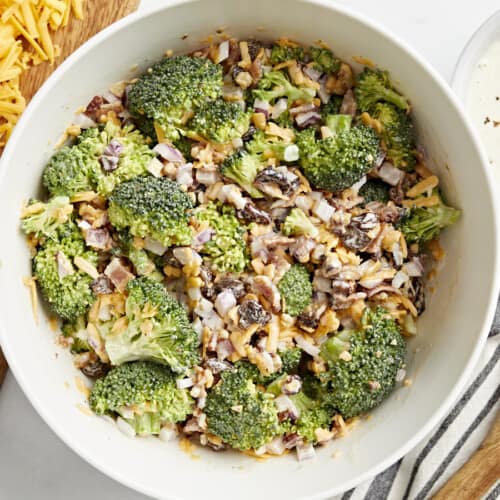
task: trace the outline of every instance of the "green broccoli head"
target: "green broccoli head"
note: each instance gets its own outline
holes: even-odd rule
[[[399,228],[403,233],[408,243],[424,243],[436,238],[442,230],[458,221],[461,211],[445,205],[441,199],[439,204],[429,207],[419,207],[410,209],[406,216],[401,221]]]
[[[137,248],[134,244],[134,239],[128,231],[124,230],[117,233],[119,242],[118,253],[122,256],[126,257],[132,264],[134,267],[136,274],[140,276],[148,276],[158,281],[163,281],[163,274],[158,270],[154,261],[150,256],[147,251],[142,248]]]
[[[316,94],[315,90],[309,87],[297,87],[293,85],[283,71],[270,71],[272,72],[265,73],[259,82],[257,89],[253,90],[253,94],[254,98],[258,98],[270,102],[282,97],[287,97],[290,103],[297,100],[308,102],[312,101]]]
[[[190,245],[192,237],[192,232],[188,222],[189,211],[193,206],[191,199],[185,192],[181,190],[178,184],[166,178],[157,178],[153,176],[139,176],[118,185],[109,197],[109,206],[108,213],[110,221],[115,228],[120,229],[129,228],[130,233],[139,237],[151,237],[165,246],[176,245]]]
[[[176,56],[165,58],[153,65],[149,70],[142,74],[129,90],[127,98],[127,106],[134,118],[144,121],[144,117],[152,121],[161,128],[165,136],[172,141],[179,138],[179,130],[183,130],[186,115],[192,114],[196,107],[208,100],[213,100],[220,96],[222,91],[222,66],[215,64],[208,59],[186,56]]]
[[[395,166],[403,168],[407,170],[412,170],[417,161],[416,156],[415,134],[412,121],[409,115],[405,112],[390,104],[384,103],[377,103],[374,107],[373,111],[371,115],[379,121],[383,127],[382,135],[387,151],[386,156]]]
[[[341,105],[342,104],[343,96],[337,95],[332,95],[327,103],[321,105],[320,110],[322,116],[325,121],[326,117],[330,115],[335,115],[339,114]]]
[[[169,295],[163,285],[147,277],[140,277],[130,280],[127,286],[128,294],[125,311],[127,322],[127,327],[125,331],[118,333],[112,331],[112,324],[100,325],[100,330],[105,340],[105,348],[113,365],[119,365],[129,361],[142,360],[149,360],[168,365],[175,372],[182,373],[187,371],[200,361],[198,349],[199,341],[198,336],[191,326],[185,310],[176,300]]]
[[[351,128],[352,122],[352,116],[348,115],[340,114],[334,114],[323,117],[326,125],[335,136],[342,131],[347,131]]]
[[[259,130],[252,136],[252,139],[246,143],[245,148],[252,156],[258,157],[261,162],[265,163],[266,157],[271,156],[283,162],[290,162],[298,159],[298,147],[294,144],[272,137],[274,136],[266,135],[263,131]]]
[[[313,62],[313,68],[323,73],[335,73],[339,70],[340,66],[340,60],[334,56],[334,54],[329,50],[325,48],[315,47],[311,47],[309,54],[310,58]]]
[[[246,231],[246,227],[241,224],[237,218],[233,207],[225,205],[218,205],[210,203],[197,212],[197,219],[201,222],[208,222],[209,226],[215,233],[209,241],[202,248],[201,253],[207,256],[213,269],[218,272],[231,272],[240,273],[244,271],[247,266],[249,261],[249,257],[245,241],[243,237]]]
[[[295,47],[284,45],[274,44],[271,49],[270,60],[272,64],[277,64],[292,60],[302,61],[304,58],[304,48],[300,46],[295,46]]]
[[[379,405],[383,400],[387,398],[394,388],[398,372],[404,365],[406,354],[406,343],[396,322],[390,318],[384,309],[380,308],[373,311],[366,308],[362,320],[362,325],[359,330],[343,332],[325,341],[321,349],[321,354],[328,366],[328,371],[320,375],[327,391],[329,404],[345,418],[350,418],[369,411]]]
[[[235,182],[250,194],[251,197],[256,198],[262,198],[263,195],[253,184],[258,173],[263,167],[258,157],[250,154],[243,150],[240,150],[224,159],[220,167],[220,173],[225,177]]]
[[[21,227],[26,234],[34,234],[38,237],[57,238],[57,229],[62,225],[68,222],[73,210],[73,206],[67,196],[57,196],[52,198],[46,203],[41,202],[34,200],[31,201],[22,217]]]
[[[44,297],[54,311],[65,320],[73,320],[86,312],[95,299],[90,286],[93,280],[90,276],[75,266],[74,261],[75,257],[81,258],[95,266],[97,262],[97,254],[87,249],[84,241],[79,230],[74,223],[69,222],[57,229],[57,239],[47,239],[40,247],[33,260],[33,273]]]
[[[204,410],[207,416],[207,431],[222,439],[223,442],[239,450],[256,449],[267,443],[282,432],[278,419],[277,409],[274,403],[274,395],[259,391],[249,375],[249,371],[236,368],[222,372],[221,379],[217,384],[208,394]]]
[[[297,236],[302,235],[314,238],[318,235],[319,231],[301,208],[293,208],[285,219],[282,226],[282,233],[288,236],[291,235]]]
[[[306,129],[298,134],[297,142],[300,152],[300,165],[306,177],[315,187],[326,190],[336,192],[350,187],[371,169],[380,151],[380,142],[378,136],[372,128],[362,125],[338,132],[335,136],[317,140],[315,129]]]
[[[92,350],[88,341],[87,325],[86,316],[80,316],[73,320],[68,320],[64,321],[61,327],[61,332],[63,336],[70,340],[71,344],[70,349],[73,354],[87,352]]]
[[[89,401],[91,409],[98,415],[110,414],[119,415],[125,420],[141,435],[159,434],[162,426],[166,424],[179,422],[185,420],[193,411],[193,401],[187,390],[177,388],[175,376],[169,368],[149,361],[137,361],[124,364],[109,371],[105,377],[97,380],[92,389]]]
[[[313,290],[309,272],[302,264],[293,264],[285,274],[278,284],[278,289],[280,293],[283,305],[284,312],[292,316],[297,316],[311,303]]]
[[[378,201],[386,204],[389,200],[389,185],[382,181],[378,179],[370,179],[363,185],[359,191],[359,195],[363,197],[366,204],[371,202]]]
[[[408,100],[395,89],[388,72],[377,69],[365,68],[362,73],[358,76],[357,84],[355,88],[355,92],[358,108],[362,112],[371,112],[376,103],[381,102],[385,102],[393,104],[398,108],[404,111],[409,111],[410,107]]]
[[[227,102],[220,98],[213,101],[208,101],[202,104],[196,111],[194,116],[188,124],[188,137],[192,132],[204,138],[217,143],[227,143],[234,139],[242,137],[248,130],[250,123],[250,116],[248,112],[245,112],[239,104]]]
[[[282,367],[280,372],[288,374],[292,374],[297,372],[299,367],[300,362],[302,357],[302,349],[297,347],[293,347],[279,352],[282,362]]]
[[[107,195],[120,183],[142,174],[147,174],[146,168],[148,164],[155,155],[146,143],[146,139],[140,133],[131,126],[121,128],[110,121],[103,127],[94,127],[84,130],[74,145],[65,147],[56,152],[49,161],[43,172],[43,183],[52,195],[65,195],[70,196],[78,192],[96,190],[103,195]]]

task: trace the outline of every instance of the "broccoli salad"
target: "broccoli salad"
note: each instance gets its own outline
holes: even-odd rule
[[[21,225],[33,254],[33,279],[50,311],[62,322],[58,342],[72,351],[75,366],[93,383],[88,403],[94,414],[112,417],[127,436],[155,435],[167,440],[178,433],[215,450],[234,449],[255,455],[280,455],[294,449],[300,461],[314,456],[314,447],[343,435],[350,425],[379,405],[405,378],[407,341],[417,333],[416,319],[425,310],[425,277],[443,254],[437,239],[442,230],[457,220],[461,212],[445,204],[437,176],[427,169],[424,151],[416,145],[410,102],[395,86],[388,73],[371,65],[357,72],[324,46],[304,47],[284,38],[272,43],[227,39],[187,55],[168,54],[135,79],[118,83],[93,99],[66,131],[65,142],[46,163],[42,177],[46,201],[31,199],[23,208]]]

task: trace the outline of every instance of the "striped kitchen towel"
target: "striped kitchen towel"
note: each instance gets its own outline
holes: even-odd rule
[[[341,495],[336,496],[333,500],[429,500],[469,458],[482,442],[492,424],[500,405],[500,301],[491,330],[481,357],[475,369],[470,383],[444,420],[411,452],[376,477]],[[484,498],[490,500],[500,498],[500,479],[493,488]]]

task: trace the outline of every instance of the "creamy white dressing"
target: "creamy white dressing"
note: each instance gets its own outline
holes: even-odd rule
[[[490,163],[496,175],[498,181],[500,184],[500,39],[491,45],[479,60],[472,74],[466,96],[466,110],[480,134]]]

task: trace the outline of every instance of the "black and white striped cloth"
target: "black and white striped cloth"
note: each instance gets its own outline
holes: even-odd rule
[[[500,301],[491,330],[480,359],[475,369],[470,383],[445,419],[410,453],[371,480],[365,482],[353,489],[330,500],[429,500],[469,458],[482,442],[494,420],[500,406]],[[500,478],[483,500],[494,500],[500,497]]]

